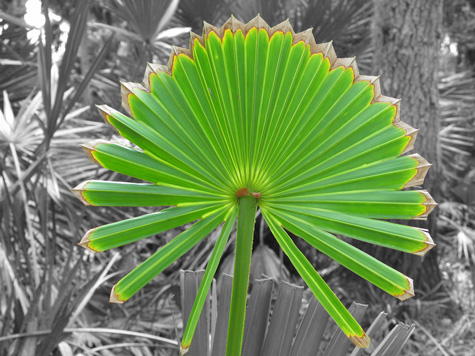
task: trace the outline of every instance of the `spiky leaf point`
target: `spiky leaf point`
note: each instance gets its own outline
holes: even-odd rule
[[[190,34],[190,49],[174,48],[167,65],[149,64],[142,84],[122,83],[122,104],[133,119],[106,106],[98,107],[105,120],[139,148],[134,149],[103,141],[95,141],[84,145],[85,151],[94,162],[108,169],[146,181],[151,184],[120,183],[89,181],[78,186],[74,191],[85,204],[110,206],[177,205],[173,208],[90,230],[79,244],[94,251],[101,251],[135,241],[198,219],[192,227],[178,236],[115,285],[110,300],[123,303],[156,275],[222,223],[226,223],[204,280],[193,315],[195,321],[235,217],[242,226],[237,245],[243,260],[236,261],[234,299],[231,310],[234,320],[243,320],[250,249],[252,245],[252,214],[243,211],[244,207],[258,205],[278,242],[321,303],[353,342],[360,347],[368,346],[369,338],[295,245],[285,230],[291,232],[377,286],[402,300],[413,296],[413,287],[410,279],[331,234],[338,234],[422,256],[434,245],[428,233],[424,230],[383,221],[377,219],[425,219],[436,204],[426,191],[401,189],[422,184],[430,164],[418,155],[400,156],[412,149],[418,131],[399,120],[399,100],[380,95],[379,77],[360,76],[354,58],[337,59],[331,43],[316,44],[311,30],[295,34],[288,21],[271,28],[259,16],[245,25],[232,17],[219,29],[205,23],[202,36]],[[230,330],[229,339],[235,350],[227,353],[238,355],[242,330]],[[187,350],[192,338],[194,325],[187,329],[183,350]]]

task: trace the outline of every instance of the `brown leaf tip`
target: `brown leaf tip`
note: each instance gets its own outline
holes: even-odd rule
[[[370,339],[368,335],[363,331],[363,335],[362,336],[350,335],[349,337],[352,342],[359,348],[368,348],[370,343]]]
[[[88,206],[92,205],[84,198],[83,193],[84,192],[86,185],[91,181],[84,181],[74,188],[70,190],[72,190],[72,191],[84,205]]]
[[[137,90],[145,91],[146,92],[151,92],[146,87],[139,83],[129,82],[125,82],[121,81],[120,84],[121,90],[122,106],[129,114],[133,114],[129,103],[129,95],[136,95],[135,92]],[[107,107],[106,108],[105,112],[110,115],[111,111],[110,112],[111,109]],[[102,109],[98,107],[100,111],[104,110]],[[105,117],[106,122],[108,121]]]
[[[90,240],[89,238],[90,234],[96,229],[89,229],[78,244],[80,246],[88,250],[93,253],[97,253],[100,252],[95,250],[89,246]]]
[[[109,302],[109,303],[122,304],[126,301],[121,300],[115,289],[116,287],[116,285],[114,285],[111,291]]]
[[[425,235],[426,239],[424,242],[426,246],[422,249],[414,253],[416,255],[423,256],[436,245],[430,235],[426,229],[418,229],[422,232],[421,233]]]
[[[404,291],[406,292],[403,294],[395,297],[402,301],[404,301],[413,297],[414,297],[415,293],[414,292],[414,287],[413,280],[410,278],[406,277],[406,278],[408,282],[408,289]]]
[[[100,144],[106,144],[111,143],[105,140],[97,139],[99,140],[95,140],[89,141],[81,145],[81,146],[90,160],[94,163],[100,166],[101,166],[100,162],[94,157],[93,152],[94,151],[96,146]]]
[[[98,108],[99,113],[105,122],[108,123],[107,116],[111,114],[111,112],[115,109],[113,109],[107,105],[96,105],[97,110]]]
[[[409,182],[407,182],[403,188],[422,185],[424,181],[428,171],[432,165],[426,160],[421,156],[418,154],[413,154],[413,155],[406,156],[415,159],[418,163],[418,164],[416,168],[416,173]]]
[[[414,144],[419,130],[414,128],[406,123],[402,121],[394,122],[394,126],[399,128],[405,131],[405,136],[409,137],[409,140],[402,152],[403,153],[409,152],[410,151],[414,148]]]
[[[189,350],[189,346],[187,347],[186,347],[182,345],[180,345],[180,351],[181,355],[185,355]]]
[[[426,211],[419,217],[425,218],[429,217],[428,216],[438,204],[437,204],[433,198],[426,190],[420,192],[425,196],[426,200],[423,204],[426,207]]]
[[[113,113],[118,111],[106,105],[96,105],[96,107],[99,111],[100,114],[104,120],[105,123],[109,125],[110,125],[110,127],[118,133],[120,134],[119,130],[114,126],[111,124],[108,118],[108,116],[113,116]]]

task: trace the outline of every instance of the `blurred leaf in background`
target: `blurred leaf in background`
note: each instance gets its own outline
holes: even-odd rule
[[[84,264],[83,254],[78,252],[73,239],[82,229],[83,219],[96,219],[74,202],[70,190],[72,183],[92,168],[82,155],[77,155],[77,148],[84,134],[93,135],[103,130],[103,124],[81,118],[89,109],[81,104],[81,97],[94,73],[103,65],[111,40],[107,40],[85,73],[77,73],[75,69],[80,43],[87,29],[88,1],[81,2],[71,18],[70,29],[66,38],[59,36],[53,28],[47,1],[43,3],[45,23],[34,50],[25,46],[31,57],[36,57],[38,64],[35,68],[39,80],[28,80],[21,76],[15,79],[29,89],[29,95],[13,104],[8,91],[3,91],[3,109],[0,115],[1,178],[0,195],[0,250],[3,266],[2,283],[3,287],[0,329],[2,336],[26,333],[26,339],[11,337],[0,343],[0,353],[7,355],[49,355],[67,335],[63,331],[80,305],[90,298],[90,293],[99,287],[98,279],[103,278],[112,265],[102,268]],[[20,28],[19,32],[24,34],[21,20],[0,14],[3,20],[9,22],[8,29]],[[39,330],[51,330],[46,336],[33,336]],[[20,92],[16,85],[6,85],[12,91]],[[2,44],[14,44],[12,38]],[[25,45],[16,43],[21,48]]]
[[[129,80],[136,79],[139,72],[145,66],[147,62],[152,62],[159,58],[163,58],[168,55],[172,47],[171,43],[175,38],[189,33],[190,27],[185,26],[173,27],[169,26],[179,4],[179,0],[108,0],[104,4],[114,20],[113,24],[106,24],[98,22],[92,24],[94,27],[103,28],[113,31],[120,40],[120,44],[117,55],[121,58],[122,74],[128,74],[125,78]]]

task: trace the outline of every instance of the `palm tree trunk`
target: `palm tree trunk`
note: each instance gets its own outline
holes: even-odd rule
[[[438,104],[439,96],[437,87],[438,59],[440,47],[440,29],[442,25],[442,0],[425,1],[421,0],[375,0],[375,7],[373,29],[374,59],[373,72],[382,74],[381,80],[382,94],[402,99],[401,106],[401,119],[421,131],[417,138],[414,151],[426,158],[433,165],[426,179],[424,186],[434,197],[437,202],[439,194],[438,189],[439,145],[439,111]],[[437,259],[437,252],[434,248],[422,262],[420,258],[411,256],[404,256],[405,273],[413,276],[417,287],[430,290],[437,286],[441,280]],[[437,210],[430,215],[429,221],[411,225],[429,229],[432,236],[436,241],[436,228]]]

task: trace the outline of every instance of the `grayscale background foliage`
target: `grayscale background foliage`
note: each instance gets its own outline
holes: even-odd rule
[[[93,255],[75,245],[88,228],[150,212],[153,208],[85,208],[69,190],[84,179],[128,179],[92,165],[78,145],[95,138],[120,139],[101,119],[93,105],[103,103],[120,108],[120,81],[141,81],[147,62],[166,63],[172,46],[188,47],[189,31],[200,33],[203,21],[220,26],[232,14],[242,21],[248,21],[259,13],[272,26],[288,18],[297,32],[311,27],[318,43],[332,40],[338,57],[356,57],[361,74],[381,75],[382,90],[386,95],[402,98],[402,120],[420,130],[415,150],[433,164],[424,186],[440,205],[423,227],[428,227],[438,246],[424,260],[357,243],[360,248],[415,279],[416,297],[403,303],[383,293],[300,241],[299,247],[347,306],[353,301],[370,305],[362,322],[366,329],[382,310],[388,314],[381,340],[399,320],[417,326],[401,354],[414,355],[472,355],[475,344],[475,222],[475,2],[470,0],[279,0],[273,1],[261,0],[97,0],[1,0],[0,6],[0,203],[0,355],[178,355],[176,345],[183,332],[180,290],[180,270],[204,269],[217,236],[206,239],[142,290],[138,297],[121,306],[107,304],[113,282],[179,233],[177,229],[104,254]],[[250,280],[266,275],[274,279],[276,286],[282,281],[304,285],[269,234],[269,229],[258,215]],[[232,238],[218,271],[219,275],[232,272]],[[310,302],[310,293],[304,289],[299,319]],[[323,336],[322,347],[329,345],[333,326]],[[218,278],[216,289],[224,282]]]

